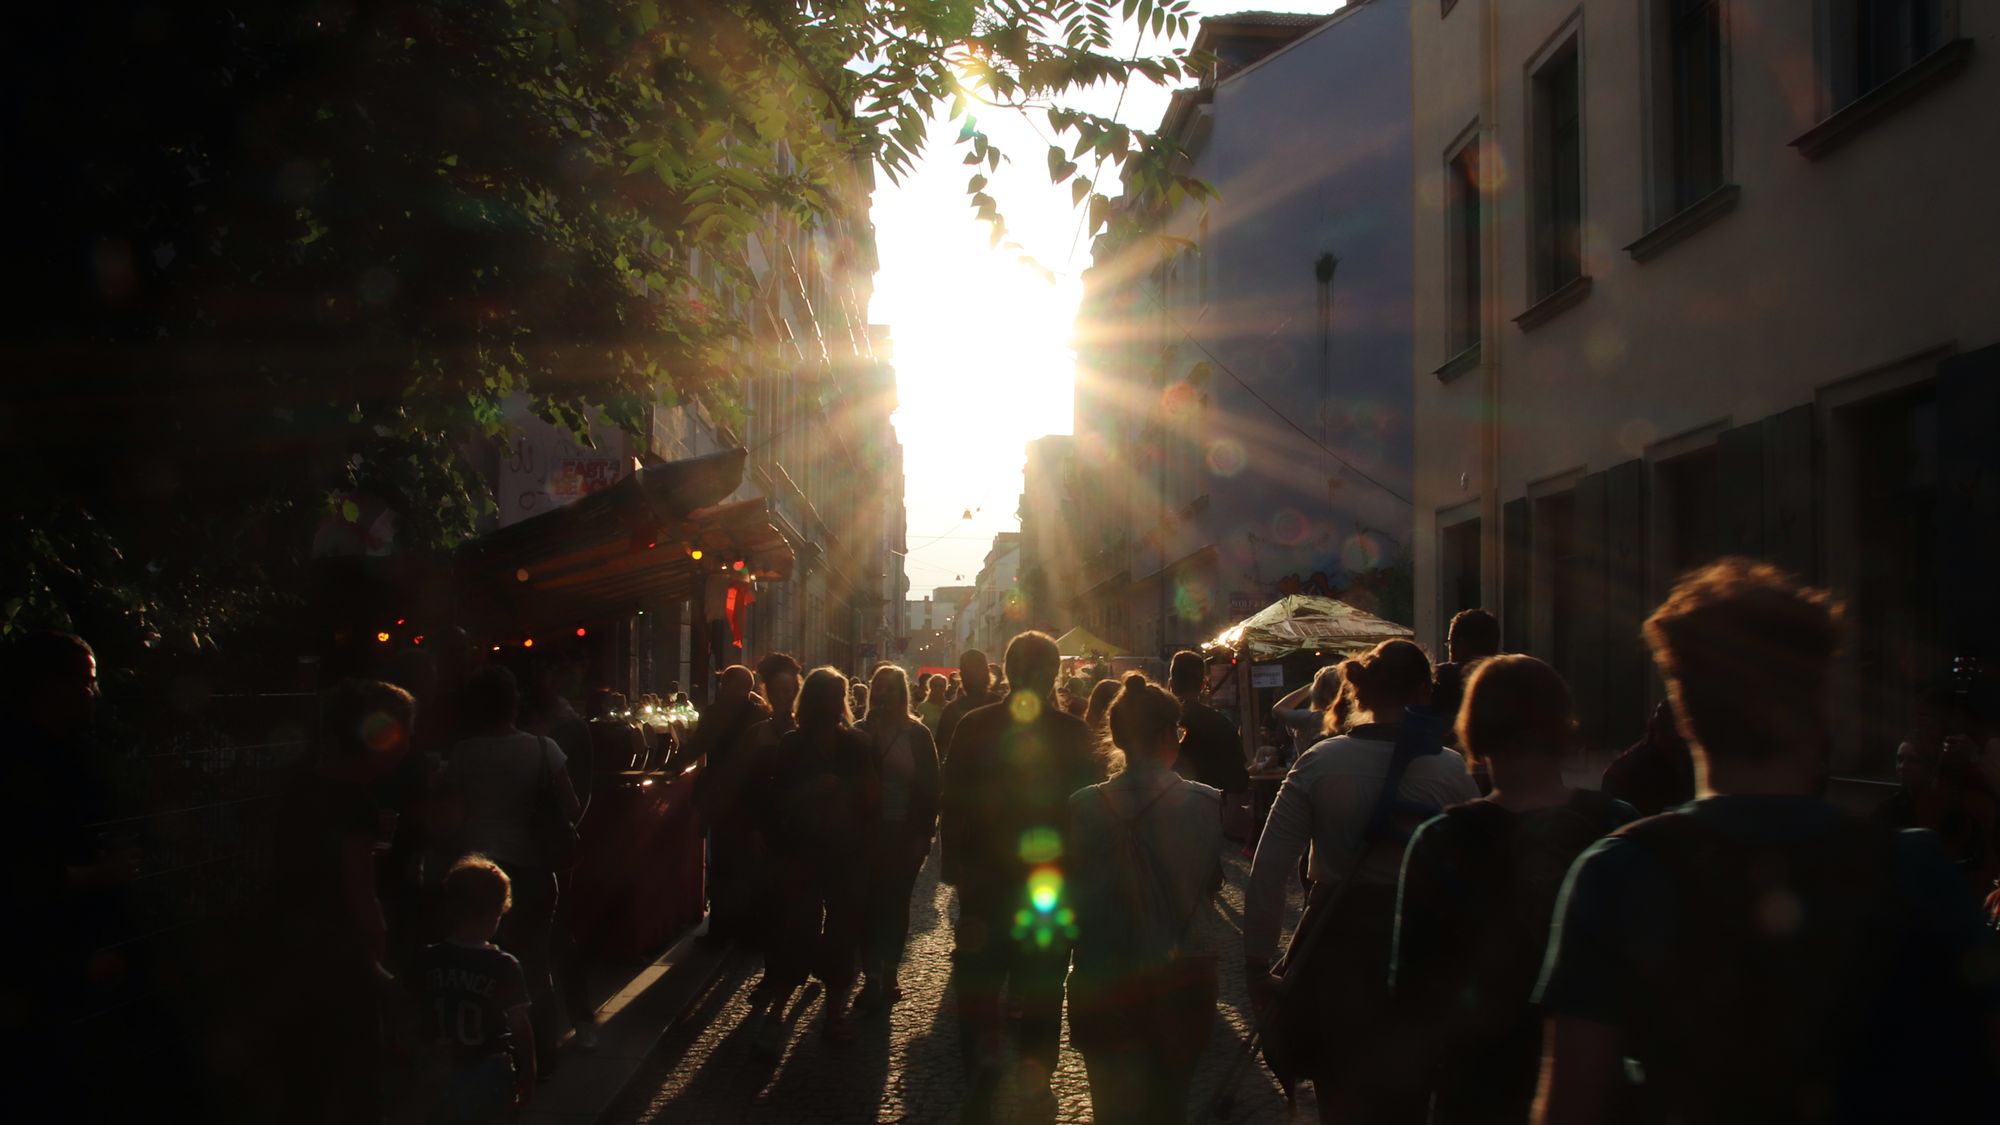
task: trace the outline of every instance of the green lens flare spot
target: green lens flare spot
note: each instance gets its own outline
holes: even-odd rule
[[[1055,910],[1061,899],[1063,881],[1060,873],[1051,867],[1043,867],[1031,874],[1028,882],[1029,900],[1035,911],[1042,915],[1049,915]]]
[[[1017,853],[1023,863],[1037,866],[1051,863],[1060,858],[1062,851],[1062,840],[1059,832],[1052,827],[1039,826],[1022,833]]]
[[[1010,713],[1015,721],[1021,723],[1033,723],[1039,716],[1043,708],[1043,702],[1032,694],[1025,692],[1015,692],[1009,696],[1008,705]]]

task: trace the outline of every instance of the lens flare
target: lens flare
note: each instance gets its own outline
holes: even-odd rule
[[[1047,865],[1060,858],[1062,851],[1062,840],[1059,832],[1049,826],[1037,826],[1022,834],[1017,853],[1023,863],[1033,866]]]
[[[1187,582],[1178,586],[1174,593],[1174,606],[1176,614],[1184,620],[1199,620],[1205,618],[1212,603],[1211,594],[1206,585],[1198,582]]]
[[[1037,914],[1048,915],[1054,912],[1061,898],[1063,885],[1061,873],[1053,866],[1045,865],[1036,869],[1029,877],[1029,900]]]
[[[362,720],[360,730],[362,741],[373,751],[380,753],[391,751],[402,741],[403,729],[401,723],[393,716],[380,711],[371,713]]]
[[[1342,563],[1349,571],[1364,571],[1373,569],[1381,564],[1384,554],[1381,544],[1372,533],[1363,532],[1349,536],[1342,547]]]
[[[1247,463],[1247,455],[1241,443],[1229,438],[1221,438],[1210,444],[1207,454],[1207,464],[1213,474],[1223,477],[1233,477],[1241,473]]]
[[[1292,508],[1285,508],[1277,512],[1272,518],[1271,524],[1273,539],[1284,546],[1297,546],[1305,540],[1308,528],[1307,520],[1302,514]]]
[[[1008,709],[1014,720],[1020,723],[1032,723],[1038,718],[1043,708],[1043,702],[1030,692],[1015,692],[1008,697]]]

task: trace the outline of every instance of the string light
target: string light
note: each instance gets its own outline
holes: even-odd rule
[[[534,639],[532,637],[524,639],[523,644],[523,648],[532,648],[534,645]]]
[[[575,635],[578,637],[585,637],[587,634],[587,628],[579,626],[575,631]]]
[[[698,562],[704,558],[704,554],[703,550],[697,547],[690,550],[690,558]]]

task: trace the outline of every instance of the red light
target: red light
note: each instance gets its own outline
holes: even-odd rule
[[[646,544],[648,549],[654,549],[657,545],[657,541],[650,541]]]
[[[413,638],[413,644],[420,646],[423,642],[425,635],[419,634]]]
[[[733,562],[733,569],[739,571],[744,570],[746,565],[744,560],[739,559]]]
[[[581,637],[585,637],[587,634],[587,629],[584,627],[578,627],[575,631],[576,636]]]
[[[400,617],[395,622],[396,626],[401,626],[405,624],[405,619]]]

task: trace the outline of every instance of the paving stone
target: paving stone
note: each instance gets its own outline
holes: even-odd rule
[[[762,968],[754,956],[735,955],[677,1032],[666,1037],[602,1119],[604,1125],[682,1125],[686,1123],[888,1122],[921,1125],[957,1122],[965,1088],[957,1053],[955,999],[948,987],[953,891],[937,883],[935,862],[927,866],[913,894],[911,935],[901,981],[905,999],[886,1014],[856,1018],[854,1043],[835,1048],[818,1033],[823,997],[816,985],[794,1004],[791,1039],[777,1063],[758,1062],[749,1040],[750,996]],[[1245,1042],[1247,1002],[1239,948],[1223,952],[1216,1027],[1195,1079],[1190,1117],[1207,1106]],[[1315,1119],[1310,1090],[1302,1092],[1296,1120],[1262,1066],[1245,1066],[1238,1081],[1232,1121],[1249,1125]],[[1057,1095],[1054,1123],[1087,1123],[1093,1120],[1082,1059],[1070,1046],[1065,1024],[1062,1055],[1050,1087]],[[1220,910],[1239,933],[1247,864],[1234,844],[1227,847]],[[1001,1122],[1025,1121],[1013,1090],[1003,1087],[995,1112]],[[1299,901],[1294,893],[1288,921],[1295,920]]]

